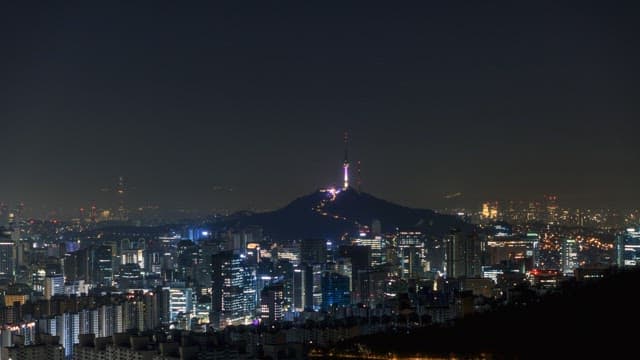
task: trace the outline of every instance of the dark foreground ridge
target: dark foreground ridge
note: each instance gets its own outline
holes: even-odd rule
[[[353,352],[356,348],[370,350],[372,354],[394,354],[402,356],[428,355],[442,357],[451,356],[473,358],[480,357],[504,359],[548,359],[561,357],[582,358],[615,358],[634,353],[638,342],[636,330],[640,319],[638,289],[640,285],[640,271],[618,272],[607,279],[585,283],[567,282],[559,292],[543,298],[537,303],[506,307],[491,313],[479,314],[460,320],[451,327],[434,326],[414,330],[410,333],[380,334],[361,337],[339,345],[330,352],[337,353]]]

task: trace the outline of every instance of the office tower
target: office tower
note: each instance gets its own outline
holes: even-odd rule
[[[353,266],[350,258],[339,258],[333,263],[328,263],[326,270],[333,271],[341,275],[348,277],[350,282],[350,287],[351,291],[354,291],[355,281],[354,279],[357,278],[354,275]],[[365,272],[368,267],[366,269],[362,269],[356,270],[360,273]]]
[[[250,322],[254,316],[256,304],[255,270],[245,264],[244,255],[235,253],[232,251],[226,251],[212,257],[212,312],[211,317],[213,326],[219,328],[229,325],[240,324],[244,324]]]
[[[14,259],[13,255],[15,244],[11,241],[3,240],[5,241],[0,242],[0,278],[5,279],[13,279],[15,270],[14,267]]]
[[[120,265],[118,280],[118,284],[121,289],[140,289],[142,286],[142,276],[140,267],[134,263],[133,264]]]
[[[284,313],[283,309],[284,305],[284,288],[282,284],[274,284],[268,286],[261,290],[261,317],[262,321],[273,322],[282,320],[284,317]]]
[[[636,227],[630,227],[618,235],[618,242],[619,246],[618,255],[622,259],[617,262],[625,267],[634,267],[640,265],[640,226]]]
[[[425,238],[423,233],[419,231],[401,231],[396,234],[397,255],[400,265],[401,273],[401,277],[405,279],[417,279],[423,276],[425,267],[427,266],[426,259]]]
[[[381,265],[386,263],[386,243],[385,239],[380,236],[374,236],[370,238],[357,237],[354,241],[356,245],[361,246],[365,246],[370,247],[371,251],[371,257],[370,266],[372,267]]]
[[[575,239],[563,239],[562,243],[561,254],[561,258],[562,270],[565,275],[573,275],[573,271],[579,266],[578,259],[578,255],[579,245]]]
[[[293,299],[293,287],[294,265],[290,261],[286,260],[278,260],[272,267],[272,283],[278,283],[282,284],[284,293],[284,308],[286,312],[292,309]],[[265,269],[264,262],[261,262],[258,268]],[[258,286],[257,291],[262,290]]]
[[[169,301],[170,321],[173,322],[178,320],[178,316],[181,315],[186,317],[190,319],[191,316],[194,315],[194,311],[193,292],[191,288],[180,286],[171,286],[169,293]]]
[[[360,280],[357,285],[360,298],[356,300],[372,307],[383,302],[386,295],[384,295],[387,283],[388,270],[382,268],[378,268],[360,274]]]
[[[350,263],[350,275],[343,271],[337,271],[348,277],[350,282],[350,286],[349,290],[354,294],[355,299],[359,299],[359,293],[358,284],[360,280],[360,274],[370,269],[371,259],[371,248],[368,246],[349,245],[345,246],[340,246],[339,251],[340,258],[348,259]]]
[[[64,277],[61,275],[54,275],[50,276],[45,276],[45,289],[44,293],[45,299],[49,300],[52,297],[56,295],[64,295]]]
[[[93,253],[93,267],[94,269],[92,279],[95,285],[111,286],[113,281],[113,250],[111,246],[98,246]]]
[[[293,271],[292,286],[292,305],[293,311],[300,312],[304,311],[305,307],[307,307],[307,279],[308,267],[303,264],[302,265],[295,267]]]
[[[301,244],[300,255],[300,261],[311,265],[316,264],[324,264],[327,260],[327,244],[325,240],[321,239],[304,239]]]
[[[145,252],[146,259],[145,260],[146,269],[149,274],[160,276],[162,272],[162,262],[163,254],[161,246],[155,242],[153,242],[151,247],[146,249]],[[210,269],[210,263],[208,263],[207,272],[208,273]],[[206,284],[210,284],[210,279],[206,283]]]
[[[4,279],[8,279],[12,280],[15,274],[14,261],[15,244],[11,237],[14,232],[6,228],[0,227],[0,278]]]
[[[310,270],[308,276],[309,286],[308,284],[309,294],[311,298],[311,309],[315,311],[320,310],[323,302],[322,279],[324,265],[316,264],[309,267]]]
[[[181,240],[177,245],[177,260],[178,268],[190,269],[192,267],[197,264],[198,254],[198,246],[190,240]]]
[[[482,273],[482,252],[484,248],[482,239],[475,233],[469,233],[463,232],[457,229],[453,229],[447,240],[446,262],[447,266],[446,271],[447,277],[455,278],[468,277],[481,277]]]
[[[321,309],[324,311],[330,311],[336,307],[349,305],[351,296],[350,289],[350,279],[346,276],[330,271],[323,271],[321,280],[322,294]]]

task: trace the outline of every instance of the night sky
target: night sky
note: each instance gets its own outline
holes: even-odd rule
[[[561,205],[635,207],[639,204],[640,16],[633,2],[455,1],[386,2],[236,1],[228,7],[213,1],[200,4],[181,2],[52,2],[5,1],[0,6],[0,144],[1,148],[0,201],[11,205],[20,200],[36,212],[63,207],[69,212],[96,200],[99,206],[109,206],[110,192],[121,174],[129,180],[131,205],[156,204],[164,208],[181,207],[208,209],[276,208],[319,187],[339,182],[343,154],[342,135],[346,129],[351,133],[350,159],[362,162],[363,190],[389,200],[416,207],[472,206],[485,199],[536,199],[547,193],[559,194]],[[461,192],[463,196],[447,201],[444,195]]]

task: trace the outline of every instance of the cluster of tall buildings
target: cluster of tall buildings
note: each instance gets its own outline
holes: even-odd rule
[[[502,221],[514,224],[523,224],[533,222],[537,222],[554,225],[615,228],[638,223],[638,210],[628,210],[580,208],[561,206],[560,200],[557,195],[544,195],[542,199],[537,201],[486,201],[481,203],[479,211],[467,211],[459,208],[456,213],[464,214],[471,221],[482,224],[498,221]]]
[[[51,233],[32,231],[27,224],[11,223],[0,232],[0,323],[5,325],[0,331],[4,347],[22,353],[61,349],[61,357],[72,358],[77,347],[85,354],[126,351],[117,344],[120,334],[178,330],[202,332],[224,331],[235,326],[259,326],[336,316],[413,314],[421,323],[424,316],[432,322],[446,322],[474,311],[474,297],[520,296],[509,289],[523,284],[548,289],[569,276],[592,277],[602,274],[592,269],[586,270],[583,249],[585,239],[568,236],[550,239],[535,232],[515,233],[500,223],[478,227],[451,228],[448,235],[441,237],[428,236],[419,229],[398,229],[391,233],[382,233],[379,220],[368,226],[361,226],[359,233],[336,239],[313,238],[277,242],[264,236],[260,227],[215,230],[201,225],[190,225],[152,230],[137,227],[102,229],[68,234],[55,228]],[[640,229],[630,226],[616,236],[613,258],[620,268],[640,265]],[[498,213],[490,203],[487,208],[489,218]],[[91,347],[80,343],[89,336],[94,336]],[[551,205],[546,208],[552,216],[557,208]]]

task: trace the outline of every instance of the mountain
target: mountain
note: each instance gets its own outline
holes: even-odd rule
[[[316,237],[336,239],[346,233],[355,234],[358,230],[360,225],[371,225],[374,220],[380,220],[383,232],[394,232],[396,228],[421,230],[429,236],[441,237],[447,234],[452,227],[466,228],[471,226],[454,216],[440,214],[428,209],[415,209],[395,204],[375,197],[369,194],[349,188],[347,190],[332,192],[320,190],[294,200],[286,206],[276,211],[238,216],[228,225],[242,227],[255,225],[263,228],[265,234],[276,240],[286,240]]]

